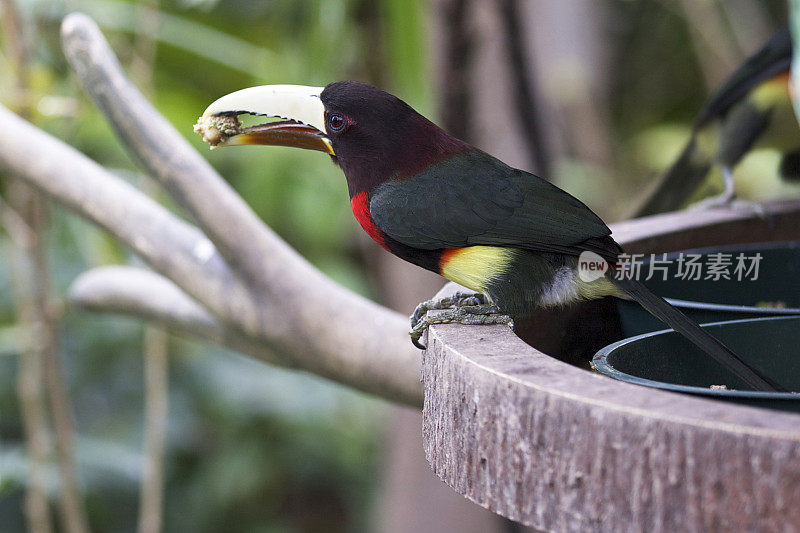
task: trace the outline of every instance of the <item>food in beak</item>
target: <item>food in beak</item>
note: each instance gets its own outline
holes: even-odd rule
[[[218,145],[225,142],[228,138],[242,133],[242,124],[238,117],[234,115],[212,115],[210,116],[201,116],[193,128],[194,132],[200,134],[205,142],[209,144],[212,149]]]
[[[324,133],[325,127],[324,107],[319,97],[324,88],[293,85],[266,85],[242,89],[221,97],[208,106],[194,129],[211,147],[241,145],[269,145],[288,146],[323,151],[331,156],[335,155],[331,142]],[[243,127],[238,115],[246,114],[284,119],[276,122],[269,121],[255,126]]]
[[[268,145],[294,147],[322,151],[331,155],[335,155],[329,139],[316,128],[294,120],[285,120],[244,127],[236,115],[230,114],[206,115],[199,118],[194,128],[212,148],[219,146],[246,145]]]

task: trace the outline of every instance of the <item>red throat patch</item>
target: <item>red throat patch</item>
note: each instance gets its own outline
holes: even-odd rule
[[[360,192],[351,199],[351,205],[352,211],[361,226],[374,241],[388,251],[389,251],[385,241],[383,232],[374,224],[369,208],[369,199],[366,192]]]

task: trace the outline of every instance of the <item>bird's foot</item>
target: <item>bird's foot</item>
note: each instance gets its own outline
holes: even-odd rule
[[[730,204],[731,208],[753,214],[762,219],[766,219],[767,217],[766,213],[760,203],[753,201],[734,199]]]
[[[735,192],[735,187],[732,169],[726,165],[720,168],[723,177],[724,187],[724,192],[716,196],[711,197],[692,205],[689,209],[694,210],[703,210],[723,207],[746,212],[753,214],[761,218],[765,218],[765,213],[761,205],[757,203],[737,199]]]
[[[418,305],[410,317],[412,330],[416,325],[425,315],[429,310],[435,310],[448,309],[452,307],[477,306],[484,305],[488,303],[486,296],[479,293],[467,293],[458,291],[449,296],[438,299],[434,299],[423,302]]]
[[[723,192],[723,194],[706,199],[691,205],[688,209],[693,210],[702,210],[718,208],[727,208],[755,215],[763,219],[766,215],[762,205],[756,202],[738,199],[735,194],[729,195]]]
[[[448,301],[453,302],[445,307],[428,308],[421,312],[420,308],[432,302],[425,302],[419,306],[411,318],[412,324],[410,334],[413,344],[420,349],[426,348],[418,341],[426,329],[431,325],[438,324],[458,323],[468,325],[488,325],[503,324],[513,328],[514,323],[512,318],[508,315],[502,314],[496,305],[477,304],[457,305],[454,301],[461,301],[474,302],[476,296],[478,296],[480,301],[486,302],[486,298],[481,295],[467,295],[457,293]],[[442,309],[442,311],[433,315],[424,314],[429,310]],[[418,310],[422,316],[417,317]],[[436,303],[446,300],[442,299]]]
[[[734,191],[726,191],[721,194],[716,195],[695,203],[688,207],[691,210],[703,210],[717,208],[730,207],[735,203],[740,202],[736,198]]]

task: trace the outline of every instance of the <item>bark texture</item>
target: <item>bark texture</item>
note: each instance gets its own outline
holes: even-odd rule
[[[748,407],[630,385],[561,362],[524,343],[505,326],[437,325],[429,330],[423,365],[425,396],[423,437],[426,454],[433,469],[447,484],[474,502],[517,521],[546,531],[797,531],[800,524],[800,415]],[[767,204],[767,222],[733,211],[674,214],[621,224],[613,228],[629,252],[659,252],[704,245],[800,238],[797,202]]]

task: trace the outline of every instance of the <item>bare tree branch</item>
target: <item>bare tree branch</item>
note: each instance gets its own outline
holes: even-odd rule
[[[49,424],[43,388],[43,354],[40,346],[31,340],[39,337],[35,329],[35,314],[31,275],[30,255],[29,251],[32,240],[27,240],[25,248],[16,241],[12,247],[11,262],[16,311],[20,328],[24,329],[25,335],[29,340],[18,356],[17,388],[27,452],[30,457],[28,479],[25,497],[25,513],[28,529],[34,533],[48,533],[53,531],[47,496],[47,477],[46,473],[52,446],[48,428]]]
[[[75,445],[75,426],[73,418],[72,403],[68,392],[61,360],[60,324],[61,320],[60,310],[49,297],[51,292],[44,253],[43,243],[34,246],[34,275],[36,279],[42,328],[40,332],[44,362],[44,375],[47,394],[55,432],[55,447],[61,482],[59,497],[62,510],[65,531],[69,533],[84,533],[89,531],[88,523],[74,455]],[[37,198],[41,203],[44,198]]]
[[[181,220],[126,182],[116,177],[77,151],[26,122],[0,106],[0,122],[5,125],[0,130],[0,164],[36,188],[44,192],[69,209],[78,213],[113,234],[129,246],[158,271],[174,280],[181,280],[181,286],[200,301],[220,302],[215,311],[224,316],[240,312],[249,316],[255,313],[254,304],[246,295],[248,290],[235,279],[208,239],[195,228]],[[239,307],[226,303],[233,300]]]
[[[214,303],[214,317],[239,317],[231,322],[241,327],[255,322],[247,318],[257,315],[256,304],[250,297],[247,288],[238,281],[216,251],[212,243],[195,228],[181,220],[141,192],[68,146],[37,129],[0,106],[0,121],[8,127],[0,129],[0,165],[12,170],[29,183],[67,207],[107,230],[129,246],[158,271],[173,280],[180,280],[179,285],[199,301]],[[124,312],[110,297],[106,308],[111,312]],[[124,292],[137,288],[126,279],[119,290]],[[151,296],[157,299],[166,293],[155,291]]]
[[[17,268],[17,280],[25,279],[17,293],[19,321],[36,340],[20,356],[19,390],[21,403],[29,402],[23,408],[31,462],[30,484],[26,498],[26,510],[31,528],[36,531],[49,531],[51,527],[42,470],[50,448],[42,434],[47,431],[47,419],[42,398],[48,399],[55,433],[55,445],[61,484],[58,493],[63,529],[70,533],[82,533],[89,530],[74,457],[74,427],[71,404],[61,366],[61,353],[59,340],[60,318],[52,293],[50,272],[46,257],[45,238],[49,217],[49,207],[42,195],[14,178],[6,187],[12,206],[5,210],[3,221],[20,247],[20,254],[27,267],[21,271]],[[22,116],[32,116],[28,95],[30,87],[30,58],[28,41],[24,36],[24,25],[14,0],[3,0],[3,26],[14,57],[18,108]],[[16,225],[12,213],[20,215]]]
[[[39,377],[43,379],[55,436],[54,442],[60,478],[59,502],[63,529],[70,533],[80,533],[88,531],[88,523],[74,455],[75,426],[73,421],[72,404],[62,367],[60,334],[62,307],[54,296],[49,266],[47,259],[45,239],[49,216],[49,207],[43,196],[22,182],[14,180],[9,187],[12,202],[19,207],[26,224],[30,229],[30,241],[23,251],[27,265],[20,276],[27,278],[27,283],[23,284],[21,305],[29,306],[29,310],[21,313],[21,320],[32,332],[35,343],[23,357],[30,355],[42,364],[42,373]]]
[[[124,78],[117,62],[95,24],[83,15],[70,15],[63,24],[65,48],[83,83],[104,102],[103,106],[120,137],[181,205],[185,206],[213,238],[214,244],[195,228],[181,220],[131,186],[108,173],[97,164],[0,107],[0,163],[59,202],[105,228],[137,252],[150,265],[207,308],[217,320],[256,339],[289,366],[294,366],[386,398],[417,406],[421,404],[420,355],[408,342],[406,320],[400,315],[367,300],[331,282],[264,226],[249,208]],[[222,250],[232,263],[223,259],[216,249]]]
[[[77,74],[78,80],[110,122],[125,147],[194,219],[219,250],[234,272],[242,276],[249,286],[261,289],[266,296],[274,293],[272,272],[285,266],[279,261],[265,261],[273,254],[299,257],[267,228],[247,205],[214,170],[210,165],[149,103],[124,75],[116,58],[94,22],[83,14],[73,14],[66,17],[62,26],[64,53]]]
[[[169,335],[165,329],[152,325],[145,328],[144,350],[145,384],[145,405],[143,477],[140,490],[140,506],[138,528],[138,533],[159,533],[162,529],[164,460],[168,410],[168,369]]]
[[[0,196],[0,224],[6,232],[15,246],[23,250],[30,249],[34,240],[33,231],[23,217]]]
[[[301,367],[364,389],[415,402],[420,400],[421,388],[418,382],[419,353],[407,345],[405,320],[401,316],[336,285],[315,269],[263,224],[249,207],[178,132],[157,112],[124,76],[117,61],[96,25],[86,15],[72,14],[65,19],[62,29],[65,53],[84,87],[107,117],[128,149],[193,217],[215,245],[233,271],[245,283],[250,300],[257,298],[255,317],[258,336]],[[227,315],[224,320],[237,322],[238,315]],[[225,293],[223,301],[231,298]]]
[[[202,338],[275,365],[287,366],[287,362],[279,358],[256,340],[239,331],[219,322],[213,315],[185,293],[171,281],[153,272],[139,268],[122,266],[105,266],[85,272],[72,283],[69,296],[73,305],[85,310],[125,315],[162,326],[177,333]]]
[[[51,449],[48,418],[43,389],[43,356],[41,350],[28,341],[17,357],[18,367],[16,388],[29,463],[24,505],[27,528],[34,533],[50,533],[53,529],[47,493],[46,471]],[[12,239],[11,268],[14,284],[15,309],[19,326],[32,338],[35,320],[35,304],[30,273],[30,257],[35,238],[34,233],[22,215],[0,198],[0,223]],[[12,0],[3,0],[1,22],[5,47],[13,64],[15,76],[15,100],[22,114],[27,111],[26,106],[19,103],[27,100],[25,93],[28,89],[29,71],[29,56],[27,42],[23,34],[23,25],[16,3]],[[6,187],[6,194],[23,189],[23,185],[13,180]]]

